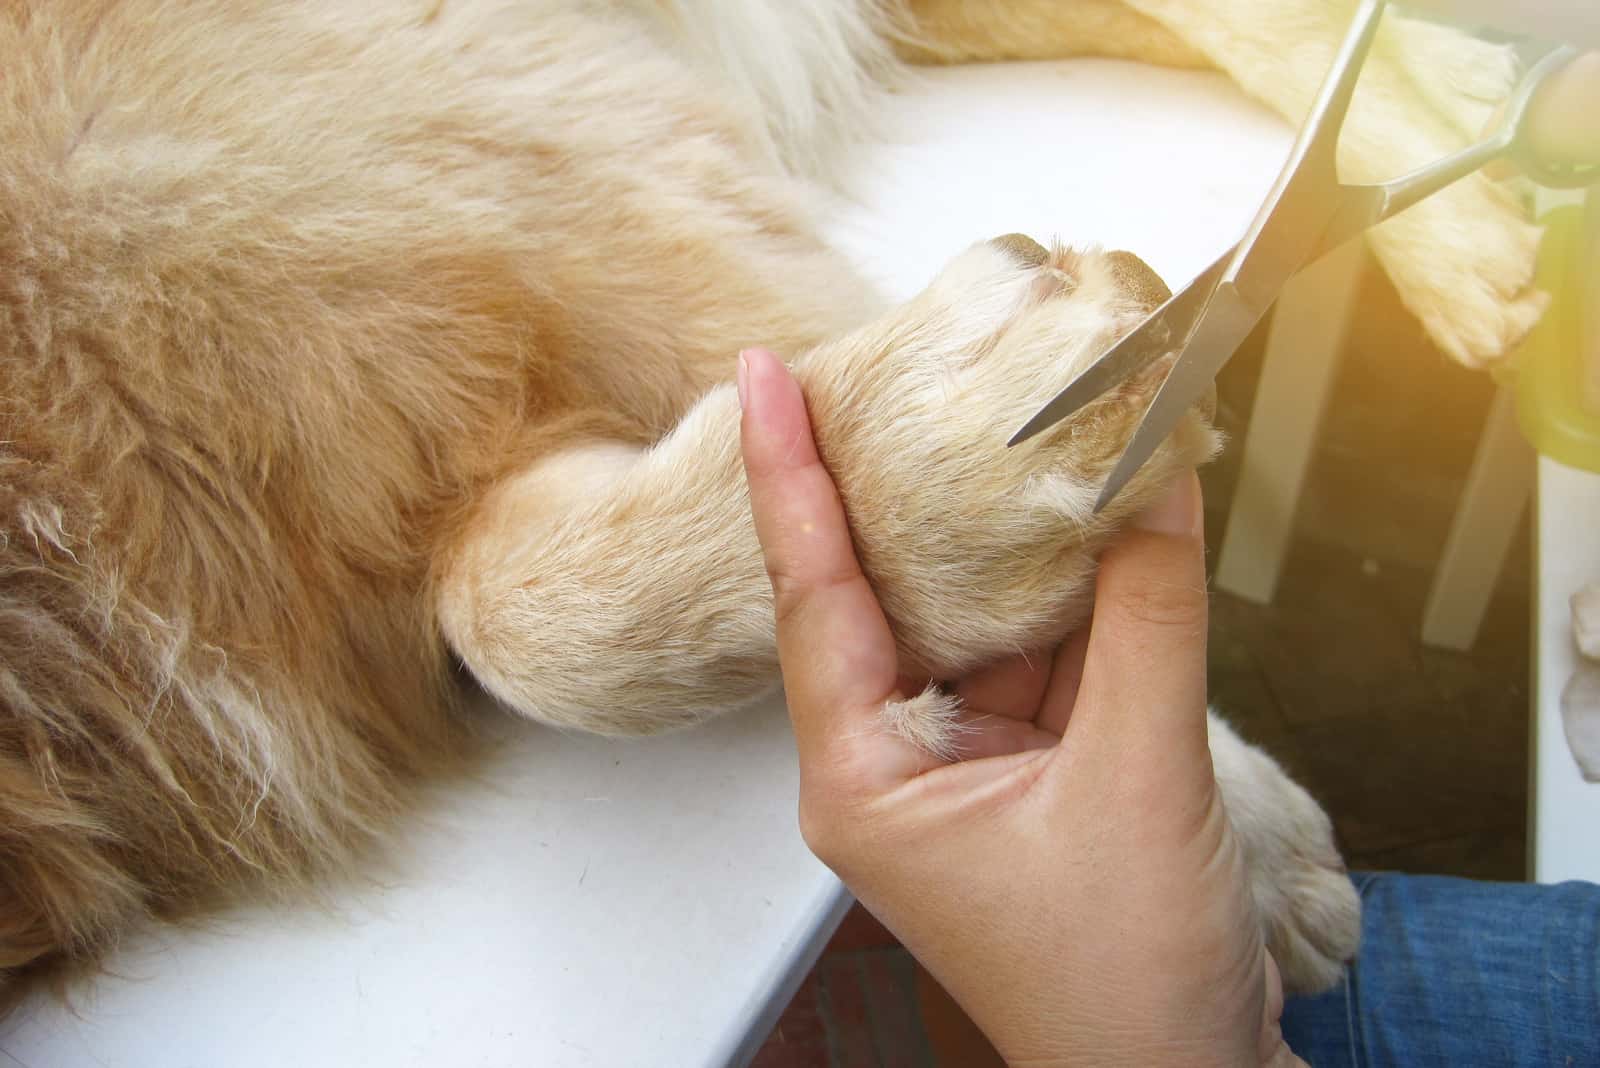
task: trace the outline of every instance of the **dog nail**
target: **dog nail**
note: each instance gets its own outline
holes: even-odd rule
[[[1044,265],[1049,260],[1049,253],[1045,248],[1029,236],[1019,233],[1011,233],[993,239],[992,244],[1006,252],[1023,265],[1036,268]]]

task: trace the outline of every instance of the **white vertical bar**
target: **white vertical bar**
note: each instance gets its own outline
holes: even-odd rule
[[[1265,359],[1242,452],[1240,477],[1231,506],[1215,577],[1215,586],[1260,604],[1271,601],[1291,539],[1296,508],[1347,332],[1365,257],[1364,241],[1353,241],[1297,276],[1279,298],[1266,343]]]
[[[1533,486],[1535,454],[1518,429],[1514,393],[1504,387],[1497,392],[1480,438],[1439,564],[1433,576],[1422,623],[1422,641],[1431,646],[1459,650],[1470,649],[1474,642]]]
[[[1600,785],[1584,781],[1566,740],[1561,711],[1561,694],[1578,665],[1578,654],[1571,627],[1570,595],[1588,582],[1600,581],[1600,557],[1594,532],[1600,529],[1600,474],[1582,471],[1541,456],[1538,460],[1537,552],[1534,651],[1533,728],[1530,749],[1532,768],[1530,796],[1529,861],[1533,879],[1547,883],[1573,879],[1600,881]]]

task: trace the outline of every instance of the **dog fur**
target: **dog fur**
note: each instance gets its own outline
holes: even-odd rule
[[[0,4],[0,703],[0,966],[8,983],[100,958],[132,923],[180,919],[236,893],[290,893],[349,865],[401,819],[411,785],[463,766],[474,746],[454,662],[513,709],[547,723],[617,734],[683,727],[776,686],[772,605],[742,486],[731,370],[739,347],[760,342],[792,357],[865,563],[913,667],[943,678],[995,656],[1056,641],[1083,616],[1097,548],[1169,473],[1215,450],[1204,412],[1195,412],[1105,517],[1090,514],[1093,492],[1150,386],[1141,379],[1029,447],[1003,451],[993,437],[1151,306],[1151,283],[1127,257],[1008,240],[974,245],[906,306],[886,309],[812,227],[815,190],[869,128],[873,99],[905,74],[903,64],[1101,53],[1225,69],[1248,91],[1297,121],[1343,28],[1344,7],[1321,0],[978,2],[580,0],[16,0]],[[1498,357],[1536,318],[1542,298],[1528,289],[1535,235],[1504,190],[1475,177],[1394,219],[1372,241],[1404,297],[1444,348],[1470,363]],[[1273,946],[1291,986],[1325,986],[1354,948],[1359,915],[1321,810],[1273,764],[1213,723],[1218,778],[1251,860]],[[1343,160],[1353,178],[1375,178],[1457,146],[1510,80],[1503,54],[1455,34],[1391,18],[1354,111]],[[893,710],[901,727],[933,749],[952,744],[935,696]]]

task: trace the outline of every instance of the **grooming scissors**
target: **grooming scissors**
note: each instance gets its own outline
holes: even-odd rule
[[[1524,123],[1531,99],[1548,78],[1578,54],[1572,47],[1555,48],[1532,67],[1506,102],[1496,128],[1480,142],[1383,184],[1353,185],[1338,181],[1335,156],[1340,132],[1362,66],[1387,3],[1383,0],[1363,0],[1274,186],[1241,241],[1109,349],[1017,431],[1007,444],[1012,447],[1043,431],[1169,354],[1178,354],[1101,491],[1095,507],[1097,513],[1115,497],[1196,402],[1296,273],[1353,237],[1502,156],[1511,156],[1535,181],[1554,187],[1579,187],[1600,181],[1600,166],[1554,168],[1537,160],[1526,142]]]

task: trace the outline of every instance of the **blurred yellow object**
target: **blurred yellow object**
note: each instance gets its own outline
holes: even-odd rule
[[[1537,451],[1568,466],[1600,473],[1600,410],[1586,404],[1585,377],[1599,372],[1583,367],[1583,306],[1587,285],[1581,260],[1583,256],[1584,209],[1576,204],[1551,210],[1543,221],[1546,228],[1538,265],[1537,284],[1552,296],[1552,305],[1539,326],[1530,334],[1512,363],[1520,429]]]

